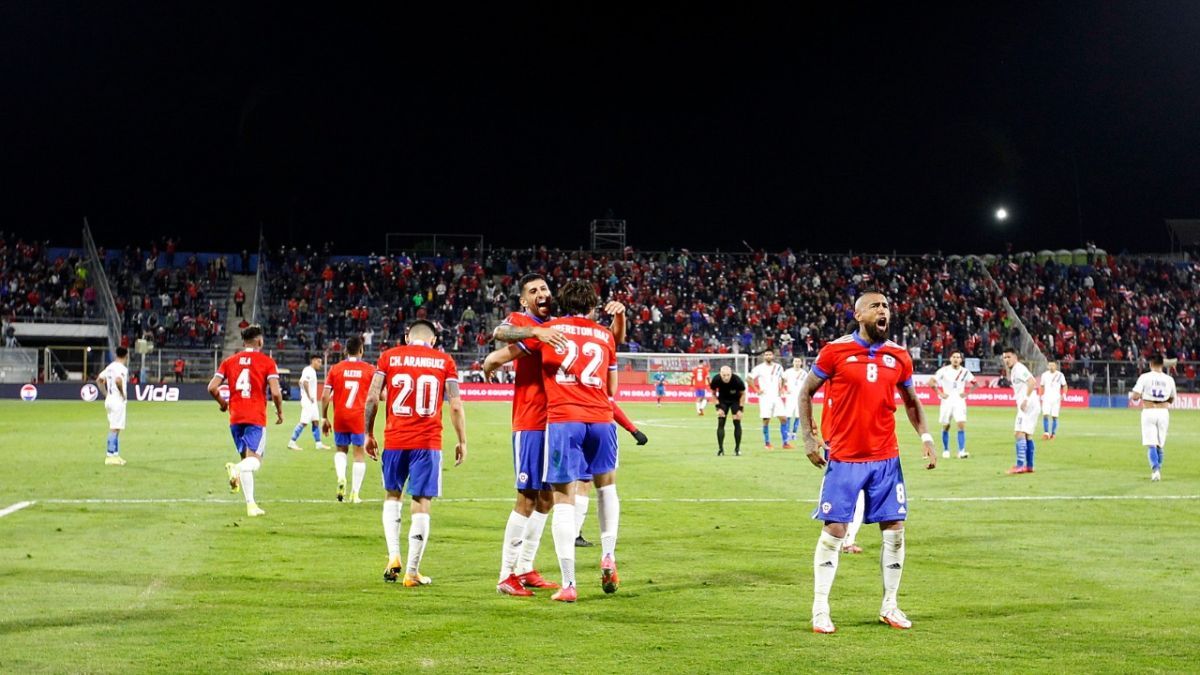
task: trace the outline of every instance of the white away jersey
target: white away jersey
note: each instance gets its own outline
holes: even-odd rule
[[[783,377],[787,392],[787,398],[793,398],[798,397],[802,384],[807,376],[807,370],[803,368],[789,368],[784,373]]]
[[[316,404],[315,398],[317,383],[317,375],[315,369],[311,366],[306,366],[303,370],[299,381],[301,393],[301,400],[303,404]],[[309,387],[304,386],[307,382]],[[313,396],[308,393],[311,391]]]
[[[1165,373],[1151,371],[1140,375],[1132,391],[1140,394],[1144,400],[1156,402],[1165,402],[1174,397],[1176,393],[1175,382],[1173,378]]]
[[[954,368],[953,366],[948,365],[942,367],[935,373],[934,378],[939,389],[948,395],[949,399],[964,399],[967,384],[975,380],[974,375],[965,367]]]
[[[1017,405],[1019,406],[1031,396],[1036,395],[1036,382],[1030,370],[1022,363],[1018,362],[1012,368],[1010,372],[1009,377],[1013,390]]]
[[[1061,371],[1047,371],[1040,376],[1040,382],[1044,398],[1057,400],[1062,397],[1062,392],[1066,385],[1065,377]]]
[[[784,372],[782,366],[776,362],[770,364],[763,362],[755,366],[749,373],[749,378],[754,381],[759,390],[761,395],[770,396],[778,396],[780,391],[780,384],[784,376]]]
[[[126,366],[118,361],[114,361],[104,368],[98,376],[104,382],[106,393],[106,400],[121,400],[118,388],[118,381],[124,384],[126,396],[128,395],[128,370]]]

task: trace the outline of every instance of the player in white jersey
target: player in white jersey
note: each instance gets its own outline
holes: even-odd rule
[[[126,427],[126,410],[128,382],[129,378],[127,365],[128,349],[119,346],[116,350],[116,359],[105,367],[97,377],[96,382],[105,399],[104,405],[107,414],[109,430],[107,441],[105,465],[123,466],[127,463],[119,454],[119,433]]]
[[[786,393],[783,389],[784,368],[774,361],[774,354],[772,350],[767,350],[762,354],[763,360],[751,370],[748,376],[748,383],[753,391],[758,394],[765,449],[772,449],[770,438],[770,420],[773,416],[779,419],[783,448],[792,448],[788,431],[787,411],[781,396]]]
[[[963,364],[964,359],[962,353],[955,351],[950,356],[950,364],[939,369],[932,378],[932,383],[940,399],[939,420],[942,430],[943,458],[950,458],[949,439],[949,431],[952,424],[957,424],[957,457],[961,459],[969,457],[966,447],[965,425],[967,418],[967,409],[966,402],[967,394],[975,385],[975,377]]]
[[[1059,364],[1055,361],[1049,361],[1047,371],[1042,374],[1039,381],[1042,407],[1043,439],[1052,440],[1056,434],[1061,403],[1067,392],[1067,386],[1065,377],[1059,369]]]
[[[1006,472],[1010,474],[1034,473],[1034,458],[1035,446],[1033,436],[1037,419],[1040,414],[1040,405],[1035,378],[1026,366],[1020,362],[1019,356],[1013,348],[1006,348],[1001,356],[1004,364],[1009,371],[1008,377],[1012,385],[1017,411],[1014,429],[1016,444],[1016,464]]]
[[[789,419],[788,424],[789,437],[795,439],[798,431],[800,422],[799,417],[799,402],[801,386],[808,374],[804,367],[804,358],[795,356],[792,361],[792,367],[784,371],[783,377],[785,389],[784,399],[786,412]]]
[[[310,426],[316,449],[331,449],[321,441],[321,414],[318,402],[318,380],[317,371],[323,366],[323,356],[314,354],[310,358],[310,365],[304,368],[298,383],[301,396],[301,418],[299,424],[294,428],[293,433],[287,447],[293,450],[302,450],[297,440],[303,432],[306,426]]]
[[[1174,379],[1163,371],[1163,358],[1159,353],[1150,357],[1150,371],[1141,375],[1137,381],[1130,395],[1131,402],[1141,402],[1143,409],[1141,415],[1142,443],[1147,447],[1152,481],[1160,481],[1164,449],[1169,423],[1169,406],[1175,400],[1176,390]]]

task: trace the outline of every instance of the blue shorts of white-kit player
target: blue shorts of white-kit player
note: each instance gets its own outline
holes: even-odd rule
[[[249,451],[262,455],[265,451],[266,445],[266,432],[264,426],[249,424],[231,424],[230,429],[236,451],[240,454]]]
[[[612,422],[554,422],[547,425],[547,458],[543,471],[543,481],[549,484],[564,484],[579,480],[586,480],[595,475],[613,471],[619,466],[616,427]]]
[[[441,476],[442,452],[438,450],[424,449],[401,450],[395,449],[385,449],[382,458],[382,480],[385,491],[404,492],[415,497],[441,497]],[[407,481],[407,490],[404,489]]]
[[[334,432],[334,440],[335,446],[340,447],[357,446],[362,448],[365,444],[366,433]]]
[[[551,488],[550,484],[543,481],[544,468],[547,455],[545,430],[524,430],[512,432],[513,466],[514,470],[515,486],[516,490],[546,490]]]
[[[812,515],[813,519],[829,522],[848,523],[854,521],[854,512],[859,491],[864,493],[864,523],[874,523],[906,520],[907,510],[906,495],[899,458],[895,457],[886,460],[858,462],[829,461],[822,484],[819,502]]]

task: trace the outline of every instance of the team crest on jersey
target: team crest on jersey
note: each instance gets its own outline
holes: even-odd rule
[[[883,355],[882,360],[884,365],[890,368],[896,368],[896,360],[893,356],[889,355]]]
[[[823,502],[821,506],[822,513],[828,514],[831,510],[832,506],[830,502]]]

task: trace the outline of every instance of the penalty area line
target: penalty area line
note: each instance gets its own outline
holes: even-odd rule
[[[15,503],[3,509],[0,509],[0,518],[7,516],[37,503],[35,499],[30,501],[24,501]]]
[[[927,497],[909,497],[910,501],[929,502],[1027,502],[1050,501],[1149,501],[1200,500],[1200,495],[1031,495],[1027,496]],[[135,505],[140,504],[203,504],[224,505],[242,503],[241,499],[185,498],[92,498],[58,499],[53,498],[20,502],[0,511],[0,517],[37,503],[68,505],[113,504]],[[807,498],[623,498],[622,502],[650,503],[815,503],[815,499]],[[507,503],[512,501],[512,497],[482,498],[438,498],[439,502],[462,503]],[[331,499],[272,499],[269,503],[290,504],[324,504],[337,503]],[[364,503],[380,503],[379,499],[367,499]]]

